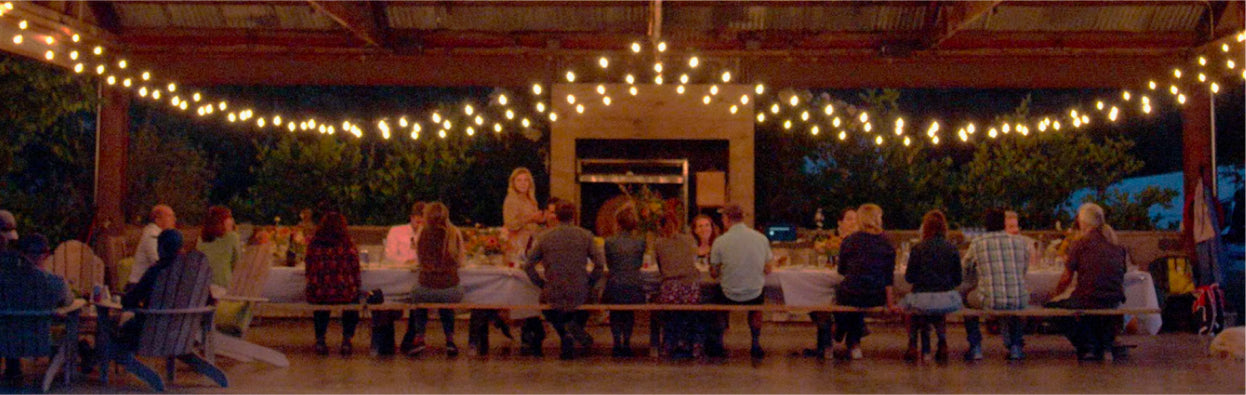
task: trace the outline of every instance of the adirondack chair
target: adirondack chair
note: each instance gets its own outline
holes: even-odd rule
[[[8,310],[0,309],[0,358],[26,358],[51,357],[50,362],[41,383],[41,388],[44,393],[49,390],[56,375],[63,370],[63,379],[66,386],[70,385],[75,371],[76,351],[78,334],[79,314],[86,304],[86,300],[78,299],[69,306],[56,309],[28,310]],[[51,329],[53,323],[64,321],[65,331],[57,343],[53,344]]]
[[[49,268],[50,272],[63,278],[71,290],[78,295],[91,295],[93,286],[105,284],[105,266],[103,260],[96,255],[88,245],[76,240],[70,240],[59,245],[48,259],[50,263]]]
[[[228,379],[222,371],[201,355],[211,357],[213,317],[216,307],[208,305],[211,270],[204,255],[197,251],[180,256],[174,266],[160,273],[156,280],[148,308],[127,310],[144,319],[137,350],[133,352],[125,350],[118,346],[112,336],[116,331],[112,313],[122,310],[121,306],[113,303],[99,303],[101,343],[104,350],[101,360],[101,376],[107,384],[109,364],[115,361],[157,391],[164,391],[165,383],[157,373],[137,360],[134,355],[166,358],[166,376],[171,383],[175,377],[174,359],[180,360],[190,365],[195,371],[208,377],[223,387],[228,387]],[[194,348],[196,341],[204,348],[204,353],[200,355]]]
[[[216,332],[214,348],[216,354],[243,362],[258,360],[280,367],[289,367],[289,362],[284,353],[243,340],[252,318],[260,303],[269,301],[261,296],[264,284],[267,278],[273,254],[274,244],[268,243],[248,247],[234,270],[227,295],[221,297],[217,307],[216,318]]]

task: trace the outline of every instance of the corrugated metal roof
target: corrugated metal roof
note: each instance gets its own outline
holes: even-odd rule
[[[470,6],[422,5],[416,6],[392,4],[386,9],[391,28],[400,29],[433,30],[441,29],[496,32],[561,31],[643,32],[647,26],[647,10],[644,3],[632,3],[635,5],[605,6]]]
[[[970,30],[1063,32],[1080,31],[1170,32],[1191,31],[1196,29],[1200,19],[1206,12],[1206,8],[1195,4],[1160,4],[1142,6],[1130,5],[1080,6],[1054,6],[1037,3],[1032,5],[1027,4],[1017,5],[1004,4],[997,7],[992,15],[982,17],[969,26]]]
[[[706,30],[718,28],[730,28],[744,30],[844,31],[859,32],[884,31],[911,31],[925,29],[927,6],[907,4],[885,4],[828,3],[824,5],[781,6],[747,6],[727,5],[707,6],[695,5],[664,8],[664,24],[676,28]]]
[[[123,26],[147,28],[208,28],[275,29],[302,30],[328,30],[338,28],[337,24],[328,18],[316,12],[310,5],[295,3],[218,4],[204,3],[138,3],[116,2],[114,5]]]

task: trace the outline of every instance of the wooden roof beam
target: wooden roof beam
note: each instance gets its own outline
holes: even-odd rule
[[[122,29],[120,17],[116,10],[111,2],[99,1],[88,1],[87,5],[97,24],[100,28],[114,34],[120,34]]]
[[[1003,0],[983,1],[955,2],[943,5],[937,9],[946,16],[941,19],[942,23],[935,23],[933,34],[927,39],[926,48],[933,49],[984,16],[990,13]]]
[[[384,12],[384,4],[362,4],[351,2],[319,1],[308,0],[308,3],[315,9],[330,18],[349,31],[356,37],[365,42],[369,46],[386,48],[388,24],[383,18]],[[378,7],[381,12],[381,18],[377,16]]]

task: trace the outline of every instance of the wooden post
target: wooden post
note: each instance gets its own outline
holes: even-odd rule
[[[1215,185],[1214,173],[1212,135],[1212,97],[1203,89],[1194,89],[1186,92],[1190,98],[1182,108],[1183,127],[1182,150],[1183,188],[1184,194],[1183,202],[1182,239],[1187,253],[1191,257],[1198,256],[1194,253],[1192,207],[1200,178],[1205,186]]]
[[[125,195],[129,121],[128,113],[131,99],[127,92],[117,89],[109,89],[100,83],[100,102],[98,111],[95,174],[95,202],[97,227],[106,234],[118,231],[124,227],[125,221],[122,203]]]

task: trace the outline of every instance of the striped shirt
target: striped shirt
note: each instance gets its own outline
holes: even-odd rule
[[[976,288],[983,297],[983,307],[991,309],[1024,309],[1028,306],[1029,293],[1025,282],[1025,278],[1030,258],[1030,244],[1021,236],[1016,236],[1000,231],[985,234],[973,240],[963,259],[966,276],[976,276],[978,283]]]

